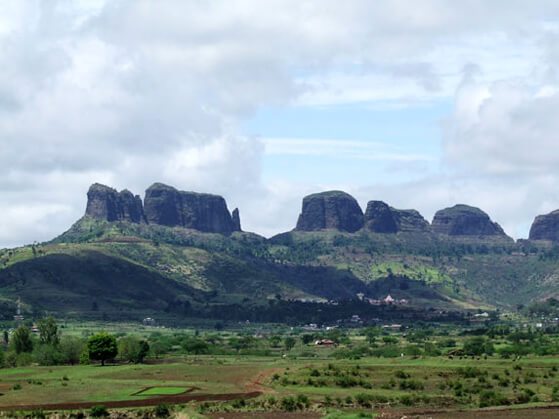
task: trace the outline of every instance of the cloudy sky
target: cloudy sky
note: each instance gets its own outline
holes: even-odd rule
[[[398,208],[417,208],[430,220],[436,210],[461,202],[482,207],[514,237],[525,237],[534,216],[559,208],[559,5],[557,1],[492,0],[338,1],[273,0],[43,1],[3,0],[0,4],[0,247],[50,239],[68,228],[84,212],[87,187],[96,181],[140,194],[153,182],[162,181],[182,189],[223,194],[231,207],[240,207],[244,229],[268,236],[293,228],[304,194],[327,189],[343,189],[353,194],[364,207],[369,199],[381,199]]]

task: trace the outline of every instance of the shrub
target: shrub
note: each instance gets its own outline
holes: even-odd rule
[[[355,395],[355,399],[356,403],[363,407],[371,407],[372,397],[369,395],[364,393],[360,393]]]
[[[423,384],[421,382],[414,380],[402,380],[399,385],[400,390],[413,390],[411,391],[423,390],[424,388]]]
[[[282,398],[281,402],[281,406],[282,410],[290,412],[295,411],[297,408],[297,403],[294,397],[289,396],[287,397]]]
[[[408,395],[404,395],[400,397],[400,403],[401,403],[406,406],[412,406],[414,403],[414,401],[412,397]]]
[[[94,406],[90,409],[89,414],[92,417],[96,418],[109,416],[109,413],[105,406],[101,405],[97,405],[99,406]]]
[[[165,404],[160,404],[156,406],[154,410],[154,413],[156,417],[169,417],[170,411],[169,407]]]
[[[45,419],[46,417],[45,413],[40,409],[36,409],[31,411],[29,416],[32,418],[37,419]]]
[[[479,407],[483,408],[484,407],[504,405],[510,404],[507,398],[503,395],[499,393],[492,390],[485,390],[480,394],[479,401]]]
[[[410,374],[409,374],[402,370],[397,370],[394,375],[395,375],[396,378],[402,379],[406,379],[411,377]]]

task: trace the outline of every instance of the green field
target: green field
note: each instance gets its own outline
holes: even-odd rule
[[[552,404],[552,388],[556,385],[559,359],[552,357],[530,357],[517,361],[494,358],[482,359],[412,358],[364,358],[356,360],[336,360],[318,355],[318,357],[289,359],[272,357],[204,356],[191,356],[156,365],[71,366],[10,368],[0,370],[0,407],[19,405],[46,405],[52,403],[91,402],[102,404],[110,402],[177,395],[191,389],[191,395],[210,394],[218,395],[256,391],[262,392],[262,396],[240,403],[235,400],[205,403],[198,408],[200,414],[233,410],[247,411],[254,410],[281,411],[290,397],[302,405],[296,409],[314,411],[326,415],[331,408],[341,410],[389,408],[406,411],[433,409],[476,409],[484,406],[482,401],[510,400],[502,406],[529,407]]]

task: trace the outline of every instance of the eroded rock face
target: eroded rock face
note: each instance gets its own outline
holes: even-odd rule
[[[242,231],[241,229],[241,225],[239,209],[237,208],[235,208],[232,212],[233,231]]]
[[[237,231],[237,227],[228,209],[224,198],[220,196],[201,193],[180,191],[170,186],[157,183],[147,189],[144,204],[145,215],[149,223],[171,226],[177,226],[207,232],[226,234]],[[238,223],[240,229],[240,219]]]
[[[365,214],[364,228],[370,231],[380,233],[397,233],[399,230],[393,209],[385,203],[381,201],[372,201],[368,202]]]
[[[393,209],[395,213],[395,217],[398,227],[399,231],[406,232],[426,232],[430,231],[430,226],[428,221],[416,210],[411,209],[407,210]]]
[[[493,222],[485,212],[478,208],[465,205],[457,205],[438,211],[435,215],[432,224],[433,231],[437,233],[453,236],[507,236],[498,223]]]
[[[372,232],[381,233],[414,232],[424,232],[429,231],[429,224],[417,210],[402,210],[396,209],[381,201],[370,201],[367,205],[365,216],[365,229]]]
[[[559,210],[556,210],[548,214],[542,215],[537,216],[534,221],[531,227],[529,235],[529,240],[550,240],[555,242],[559,241]]]
[[[303,231],[315,231],[327,229],[331,229],[348,232],[355,232],[363,227],[364,219],[363,213],[357,201],[350,195],[341,191],[328,191],[307,196],[303,199],[302,210],[297,223],[296,230]]]
[[[124,190],[120,192],[107,186],[96,183],[91,186],[87,194],[88,200],[86,210],[86,215],[94,218],[112,222],[117,221],[126,221],[136,223],[141,223],[145,221],[142,202],[140,196],[134,196],[129,190]]]

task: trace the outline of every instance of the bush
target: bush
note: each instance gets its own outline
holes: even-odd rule
[[[362,393],[360,393],[355,395],[355,402],[359,405],[363,407],[371,407],[372,398],[373,397],[368,394]]]
[[[414,380],[402,380],[399,385],[400,390],[413,390],[411,391],[423,390],[424,388],[423,384],[421,382]]]
[[[506,405],[510,404],[509,400],[503,395],[499,393],[492,390],[485,390],[480,394],[479,403],[480,408],[492,406]]]
[[[282,398],[280,405],[282,410],[290,412],[295,411],[297,408],[297,403],[294,397],[289,396],[287,397]]]
[[[105,417],[109,416],[109,413],[105,406],[101,405],[97,405],[99,406],[94,406],[90,409],[89,414],[92,417],[96,418],[101,417]]]
[[[36,409],[31,411],[29,416],[32,418],[37,419],[45,419],[46,417],[45,413],[40,409]]]
[[[63,363],[64,358],[61,352],[54,345],[48,344],[41,344],[36,347],[33,353],[34,359],[39,365],[46,366],[58,365]]]

